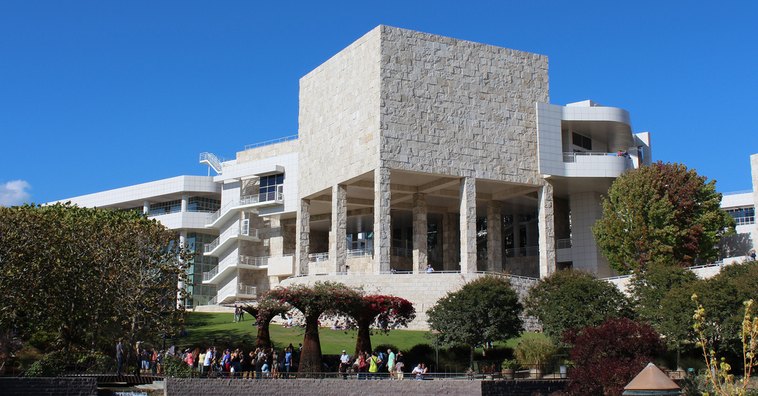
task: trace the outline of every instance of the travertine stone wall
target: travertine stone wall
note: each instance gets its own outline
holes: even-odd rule
[[[307,274],[308,264],[309,260],[308,256],[310,247],[310,200],[301,199],[298,205],[298,212],[296,220],[296,234],[295,273],[297,275]]]
[[[414,272],[421,272],[425,271],[427,265],[428,235],[427,230],[428,229],[426,194],[414,194],[412,214],[413,220],[413,268]]]
[[[426,311],[449,292],[457,291],[466,283],[486,275],[474,273],[420,273],[418,274],[370,274],[326,275],[291,278],[282,281],[280,285],[285,286],[296,284],[310,284],[327,281],[339,282],[351,287],[361,287],[367,294],[386,294],[398,296],[407,299],[413,303],[417,313],[416,319],[410,324],[409,329],[428,329]],[[514,290],[518,293],[521,300],[525,298],[530,288],[538,282],[536,278],[508,277]],[[532,330],[539,329],[538,323],[532,318],[523,317],[527,329]]]
[[[377,27],[300,79],[299,133],[300,155],[299,191],[302,198],[372,170],[379,165],[378,153],[380,94],[380,27]]]
[[[462,273],[474,272],[477,271],[476,219],[476,184],[474,178],[470,177],[466,177],[461,180],[460,193],[460,208],[459,212],[460,216],[460,264]]]
[[[531,184],[542,184],[537,168],[536,102],[548,102],[548,64],[545,56],[391,27],[381,26],[381,160],[383,165],[396,169],[481,178]]]
[[[390,183],[391,173],[389,168],[381,167],[374,170],[374,192],[375,196],[374,203],[374,255],[375,261],[374,268],[375,272],[385,272],[390,270],[391,225],[391,196]]]
[[[553,186],[548,182],[539,190],[538,195],[539,205],[538,209],[539,247],[540,273],[540,277],[545,277],[556,271],[555,240],[554,217],[553,194]]]
[[[260,159],[272,157],[290,153],[296,153],[299,149],[299,142],[297,139],[279,143],[267,145],[247,150],[241,151],[236,154],[237,163],[241,163],[260,160]]]
[[[329,258],[332,265],[332,271],[339,272],[345,271],[347,255],[346,231],[347,229],[347,189],[345,185],[338,184],[332,187],[332,200],[331,207],[332,207],[330,240],[329,251]]]

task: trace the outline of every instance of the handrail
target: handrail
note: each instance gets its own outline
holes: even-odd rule
[[[240,283],[238,285],[238,293],[244,295],[256,296],[257,294],[256,293],[257,289],[255,286],[251,286]]]
[[[222,161],[215,154],[208,152],[201,152],[199,158],[199,163],[205,163],[213,169],[218,174],[222,174]]]
[[[268,265],[268,260],[270,256],[254,257],[252,256],[240,255],[238,261],[239,264],[248,265],[258,267],[262,267]]]
[[[373,249],[371,248],[363,248],[359,249],[352,249],[347,251],[347,256],[350,257],[355,257],[372,256],[373,254]]]
[[[285,142],[299,139],[298,138],[298,134],[294,134],[296,135],[291,135],[279,138],[269,140],[251,144],[245,145],[244,148],[245,151],[256,148]]]
[[[323,252],[321,253],[316,253],[310,254],[308,255],[309,261],[310,262],[320,262],[327,261],[329,257],[329,253],[327,252]]]
[[[616,153],[602,152],[587,151],[585,152],[563,152],[563,162],[575,162],[577,156],[605,156],[623,158],[629,158],[625,156],[620,156]]]

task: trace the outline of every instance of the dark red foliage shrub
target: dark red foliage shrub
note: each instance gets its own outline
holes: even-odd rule
[[[570,356],[575,366],[569,371],[569,393],[573,395],[621,395],[625,386],[659,353],[663,351],[663,345],[659,335],[651,326],[624,318],[608,319],[599,326],[587,327],[576,332],[567,332],[564,336],[564,341],[572,345]]]

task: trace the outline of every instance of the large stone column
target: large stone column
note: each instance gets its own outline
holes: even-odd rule
[[[456,248],[458,239],[456,237],[456,223],[455,218],[459,215],[455,213],[445,213],[443,216],[443,270],[448,271],[453,271],[458,269],[457,265],[458,261],[456,255]]]
[[[428,248],[427,243],[427,212],[426,195],[418,193],[413,195],[413,207],[412,211],[413,219],[413,269],[414,273],[421,273],[425,271],[428,262],[427,253]]]
[[[487,264],[487,271],[501,272],[503,268],[502,257],[502,215],[501,210],[502,206],[500,202],[496,201],[490,201],[487,210],[487,253],[488,257]]]
[[[380,167],[375,169],[374,174],[374,237],[373,241],[374,259],[374,272],[378,273],[381,272],[390,271],[391,218],[391,210],[390,168]]]
[[[465,177],[461,180],[460,195],[460,265],[461,273],[471,273],[477,271],[477,256],[476,233],[476,191],[475,178],[471,177]]]
[[[337,184],[332,187],[331,216],[331,226],[329,250],[329,257],[333,267],[333,272],[344,272],[347,258],[346,236],[347,220],[347,186]]]
[[[538,194],[539,208],[538,206],[539,240],[539,253],[540,277],[543,278],[553,273],[556,269],[555,243],[554,222],[553,189],[552,185],[548,181],[544,186],[538,190]]]
[[[306,199],[301,199],[298,207],[298,211],[296,221],[296,234],[295,275],[304,275],[308,274],[308,270],[310,242],[310,200]]]
[[[185,194],[183,194],[181,198],[181,212],[187,212],[189,196]]]

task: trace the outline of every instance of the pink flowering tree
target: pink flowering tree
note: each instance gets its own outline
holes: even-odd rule
[[[271,298],[267,294],[262,296],[256,305],[247,305],[242,307],[243,310],[256,318],[257,334],[256,343],[256,347],[264,348],[268,348],[273,346],[270,335],[270,322],[278,315],[283,315],[291,309],[290,305]]]
[[[298,371],[306,373],[316,373],[322,371],[322,358],[318,327],[318,321],[322,314],[331,315],[347,312],[349,308],[361,302],[361,293],[340,283],[330,282],[316,282],[313,286],[301,285],[295,285],[290,287],[275,289],[269,292],[268,297],[282,304],[288,304],[297,309],[303,314],[305,321],[305,333]]]
[[[408,323],[414,319],[416,314],[415,309],[410,301],[399,297],[384,295],[365,295],[357,303],[349,307],[346,313],[353,321],[351,325],[357,329],[357,335],[355,351],[356,356],[359,352],[365,351],[367,352],[372,350],[370,335],[372,324],[379,331],[385,332],[398,327],[407,327]]]

